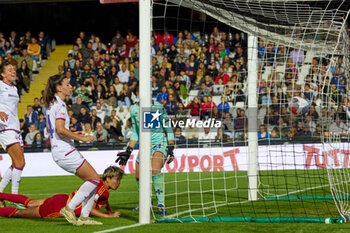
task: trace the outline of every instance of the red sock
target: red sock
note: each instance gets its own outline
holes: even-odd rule
[[[19,210],[13,207],[2,207],[4,208],[0,208],[0,216],[3,217],[11,217]]]
[[[26,206],[27,206],[28,203],[31,199],[26,196],[17,194],[0,193],[0,200],[5,200],[10,201],[16,203],[20,203]]]

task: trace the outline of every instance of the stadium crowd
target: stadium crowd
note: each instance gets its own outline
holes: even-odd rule
[[[154,30],[152,38],[152,98],[163,105],[173,121],[191,118],[206,120],[211,119],[222,120],[222,127],[217,129],[204,128],[202,132],[189,127],[183,132],[181,128],[174,128],[177,144],[206,143],[234,143],[243,142],[247,136],[247,42],[243,33],[229,33],[214,27],[211,33],[203,35],[185,30],[174,35],[166,30],[161,33]],[[258,75],[258,93],[259,105],[258,112],[259,126],[258,137],[260,141],[279,140],[318,139],[331,135],[345,136],[349,133],[347,125],[349,117],[348,85],[343,58],[339,56],[331,59],[325,54],[309,54],[297,48],[290,48],[259,38],[258,49],[259,70]],[[129,140],[132,130],[130,121],[129,106],[138,101],[135,91],[138,85],[140,75],[139,66],[139,49],[138,38],[130,31],[124,36],[118,30],[115,36],[109,41],[105,43],[93,34],[88,36],[81,31],[67,57],[58,68],[58,73],[67,75],[74,90],[73,98],[66,100],[71,120],[71,130],[87,135],[93,135],[95,139],[94,144],[117,143]],[[28,106],[27,113],[21,123],[23,137],[27,145],[41,146],[46,143],[48,137],[45,131],[45,110],[42,99],[36,98],[32,106]],[[308,100],[311,106],[307,116],[295,116],[288,111],[288,103],[293,96],[299,96]]]
[[[30,84],[33,79],[33,74],[38,73],[41,63],[42,59],[46,59],[49,58],[52,49],[53,49],[51,44],[52,40],[41,30],[36,37],[29,30],[22,36],[17,35],[16,31],[11,31],[7,38],[4,33],[0,32],[0,65],[5,61],[9,61],[17,70],[17,75],[18,79],[16,85],[20,98],[23,92],[23,91],[28,92],[30,87]]]

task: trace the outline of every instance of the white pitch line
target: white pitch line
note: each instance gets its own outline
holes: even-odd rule
[[[252,201],[248,200],[246,201],[236,202],[226,203],[214,206],[209,207],[201,208],[190,210],[185,211],[175,214],[167,216],[168,218],[172,218],[177,216],[180,215],[185,214],[189,212],[198,211],[198,210],[214,208],[223,206],[237,204],[241,204],[250,202]],[[117,231],[130,228],[137,227],[146,224],[141,224],[137,223],[139,224],[128,225],[130,226],[117,227],[112,229],[102,231],[94,232],[95,233],[103,233]],[[323,185],[309,188],[301,189],[303,190],[298,190],[283,194],[277,195],[275,196],[285,196],[291,194],[297,193],[314,189],[330,186],[329,184],[327,185]]]
[[[188,210],[178,213],[177,213],[167,216],[168,219],[173,218],[184,214],[201,210],[209,209],[224,206],[238,204],[242,204],[246,203],[251,202],[251,200],[247,200],[245,201],[241,201],[228,203],[220,204],[218,205],[201,208],[194,209]],[[297,193],[314,189],[330,186],[329,184],[327,185],[323,185],[309,188],[301,189],[303,190],[298,190],[290,192],[284,194],[276,195],[274,196],[284,196],[292,194]]]
[[[130,225],[126,226],[118,227],[114,228],[101,231],[93,232],[96,233],[101,233],[112,232],[121,230],[131,228],[137,227],[142,225],[146,225],[144,224],[137,223],[137,224]]]

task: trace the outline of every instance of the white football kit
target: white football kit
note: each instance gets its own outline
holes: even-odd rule
[[[8,120],[4,122],[0,120],[0,143],[5,150],[10,146],[18,143],[23,147],[23,140],[22,140],[17,110],[18,109],[19,97],[17,92],[17,88],[13,85],[11,86],[7,84],[0,80],[0,112],[5,112],[8,116]]]
[[[67,113],[66,104],[56,95],[56,101],[50,104],[49,108],[46,111],[46,117],[48,130],[50,135],[51,151],[53,159],[59,166],[68,172],[75,174],[85,161],[84,157],[78,152],[74,145],[74,140],[66,137],[57,133],[56,128],[56,120],[65,120],[65,128],[69,129],[70,120]]]

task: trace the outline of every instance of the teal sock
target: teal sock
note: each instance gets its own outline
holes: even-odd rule
[[[158,205],[161,204],[165,205],[164,204],[164,192],[163,188],[164,182],[164,178],[162,173],[160,173],[156,175],[152,175],[153,187],[156,194]]]

